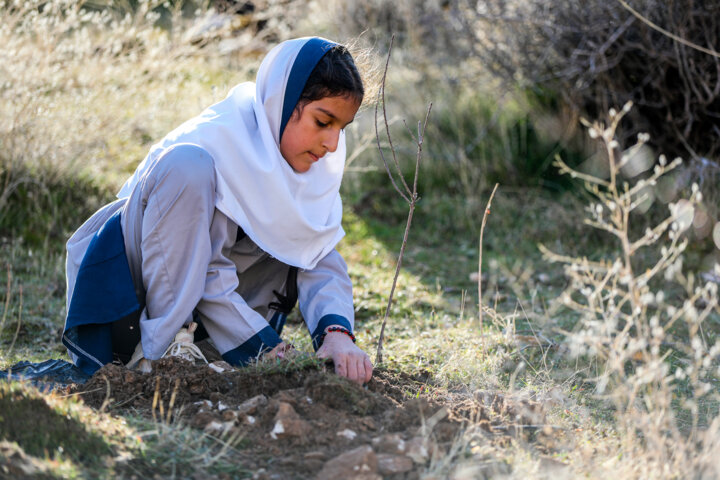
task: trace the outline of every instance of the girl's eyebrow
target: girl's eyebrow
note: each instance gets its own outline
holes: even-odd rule
[[[323,108],[319,107],[316,109],[325,114],[333,119],[337,119],[337,117],[331,112]]]
[[[317,107],[317,110],[323,113],[328,116],[334,120],[338,120],[336,116],[331,112],[328,110],[321,107]],[[354,117],[352,121],[351,119],[343,128],[347,127],[350,123],[352,123],[354,119]]]

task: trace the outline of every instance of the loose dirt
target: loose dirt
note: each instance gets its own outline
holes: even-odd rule
[[[152,373],[138,373],[117,365],[106,365],[85,384],[75,390],[89,406],[119,414],[130,412],[164,421],[181,422],[215,436],[241,439],[242,468],[255,472],[254,478],[364,478],[415,479],[433,456],[441,456],[448,450],[466,423],[480,424],[489,434],[489,438],[506,436],[524,425],[537,424],[542,413],[538,406],[527,402],[514,404],[498,395],[480,392],[460,396],[440,395],[428,381],[429,376],[415,376],[378,369],[366,386],[354,384],[325,369],[315,366],[284,372],[250,368],[219,373],[206,366],[195,365],[181,358],[171,357],[154,362]]]

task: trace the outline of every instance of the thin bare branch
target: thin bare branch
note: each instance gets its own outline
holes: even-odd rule
[[[480,330],[483,332],[483,322],[482,299],[482,265],[483,243],[483,237],[488,215],[490,214],[492,201],[499,185],[500,184],[496,183],[489,198],[484,212],[480,230],[479,242],[478,277],[478,315]],[[486,354],[486,347],[484,339],[484,334],[482,332],[483,340],[483,354]]]
[[[380,146],[379,135],[377,128],[377,104],[376,107],[376,136],[379,149],[388,174],[396,190],[409,203],[409,211],[400,251],[384,317],[382,323],[377,348],[375,363],[380,365],[383,361],[382,353],[385,329],[391,308],[396,287],[406,247],[415,208],[419,199],[417,192],[417,185],[425,131],[432,106],[432,102],[428,107],[424,122],[418,122],[418,137],[414,140],[416,141],[417,151],[413,185],[412,191],[407,185],[396,161],[396,166],[406,189],[408,195],[404,195],[402,191],[397,187],[390,170],[384,157]],[[395,151],[391,139],[389,128],[387,128],[387,117],[386,106],[384,99],[385,80],[389,63],[389,53],[386,64],[382,84],[383,99],[382,103],[387,135],[391,151],[395,160],[396,158]]]
[[[392,153],[394,162],[402,180],[407,192],[410,192],[401,173],[392,142],[386,113],[385,92],[386,79],[389,63],[394,38],[394,34],[391,39],[386,62],[381,82],[381,86],[379,92],[380,98],[375,107],[375,128],[377,145],[387,173],[395,190],[401,195],[406,202],[410,203],[409,193],[405,193],[398,187],[383,151],[380,142],[380,137],[378,127],[378,110],[381,103],[383,108],[383,116],[390,149]]]
[[[694,49],[717,58],[720,58],[720,53],[712,49],[706,48],[689,41],[662,28],[638,12],[623,0],[617,0],[621,5],[633,15],[650,27],[677,42]]]
[[[599,185],[605,187],[609,187],[611,183],[598,178],[591,175],[584,174],[570,167],[563,161],[559,155],[556,155],[555,160],[555,165],[559,168],[560,172],[564,174],[569,174],[573,178],[578,178],[587,182],[593,184]]]

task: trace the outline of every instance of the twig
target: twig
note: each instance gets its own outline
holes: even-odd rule
[[[111,385],[106,375],[103,374],[102,377],[106,384],[106,394],[102,404],[101,403],[100,412],[104,412],[108,406],[110,402],[111,398],[110,399],[111,391]]]
[[[701,52],[715,57],[720,59],[720,53],[714,50],[703,47],[687,40],[666,30],[654,23],[631,7],[628,3],[623,0],[617,0],[621,5],[633,15],[650,27],[664,35],[684,45]]]
[[[387,173],[395,190],[408,202],[412,201],[408,197],[398,186],[390,169],[387,161],[384,155],[380,142],[377,119],[379,106],[381,102],[383,106],[383,112],[384,122],[386,126],[386,132],[395,164],[398,165],[389,131],[385,105],[385,84],[394,37],[394,34],[391,38],[389,49],[380,89],[381,101],[376,103],[375,112],[375,128],[377,144],[379,152]],[[405,187],[407,190],[407,185],[404,181],[404,177],[400,174]]]
[[[381,100],[376,104],[375,115],[375,125],[377,144],[387,173],[395,189],[409,205],[409,211],[405,230],[387,306],[381,327],[378,343],[375,364],[381,364],[383,360],[382,351],[385,329],[392,304],[394,293],[399,275],[412,221],[414,210],[419,199],[417,192],[417,186],[420,162],[422,157],[422,148],[425,130],[432,107],[432,102],[428,107],[424,122],[418,122],[418,134],[416,139],[417,151],[412,191],[405,180],[399,165],[391,138],[387,117],[384,91],[392,44],[393,36],[391,41],[380,90]],[[386,134],[397,172],[401,179],[404,191],[398,187],[381,147],[378,128],[378,106],[382,101],[383,116]]]
[[[491,204],[499,184],[496,183],[490,196],[484,213],[481,225],[479,240],[478,281],[478,316],[480,329],[483,340],[482,342],[483,346],[483,356],[486,352],[486,342],[484,341],[483,324],[482,299],[482,262],[484,229],[486,224],[488,215],[490,214]]]
[[[137,398],[142,395],[142,391],[124,400],[116,403],[111,406],[112,409],[116,409],[120,407],[129,403]]]
[[[79,396],[88,394],[103,390],[101,389],[103,388],[97,388],[95,389],[86,391],[76,392],[71,393],[62,395],[56,395],[56,398],[66,398],[74,396]],[[136,396],[140,395],[141,394],[137,394]]]
[[[393,297],[399,274],[411,224],[414,211],[416,198],[414,198],[410,203],[410,205],[408,217],[401,247],[397,263],[394,277],[384,317],[381,327],[376,356],[376,364],[382,364],[382,347],[385,329],[387,321],[392,304]]]
[[[157,421],[156,409],[158,405],[158,401],[160,401],[161,410],[162,408],[162,402],[159,397],[160,397],[160,377],[156,377],[156,382],[151,409],[152,416],[154,422],[158,422]],[[163,413],[161,411],[160,415],[162,420]]]
[[[180,382],[180,378],[176,378],[174,388],[172,392],[166,418],[166,423],[169,424],[172,416],[173,408],[175,403],[176,397]],[[197,329],[197,324],[193,322],[191,324],[195,325],[194,331],[196,327]]]

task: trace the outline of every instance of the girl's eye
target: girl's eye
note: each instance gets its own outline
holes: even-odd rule
[[[329,124],[330,123],[325,123],[318,120],[316,120],[316,124],[320,127],[323,128],[328,126]]]

